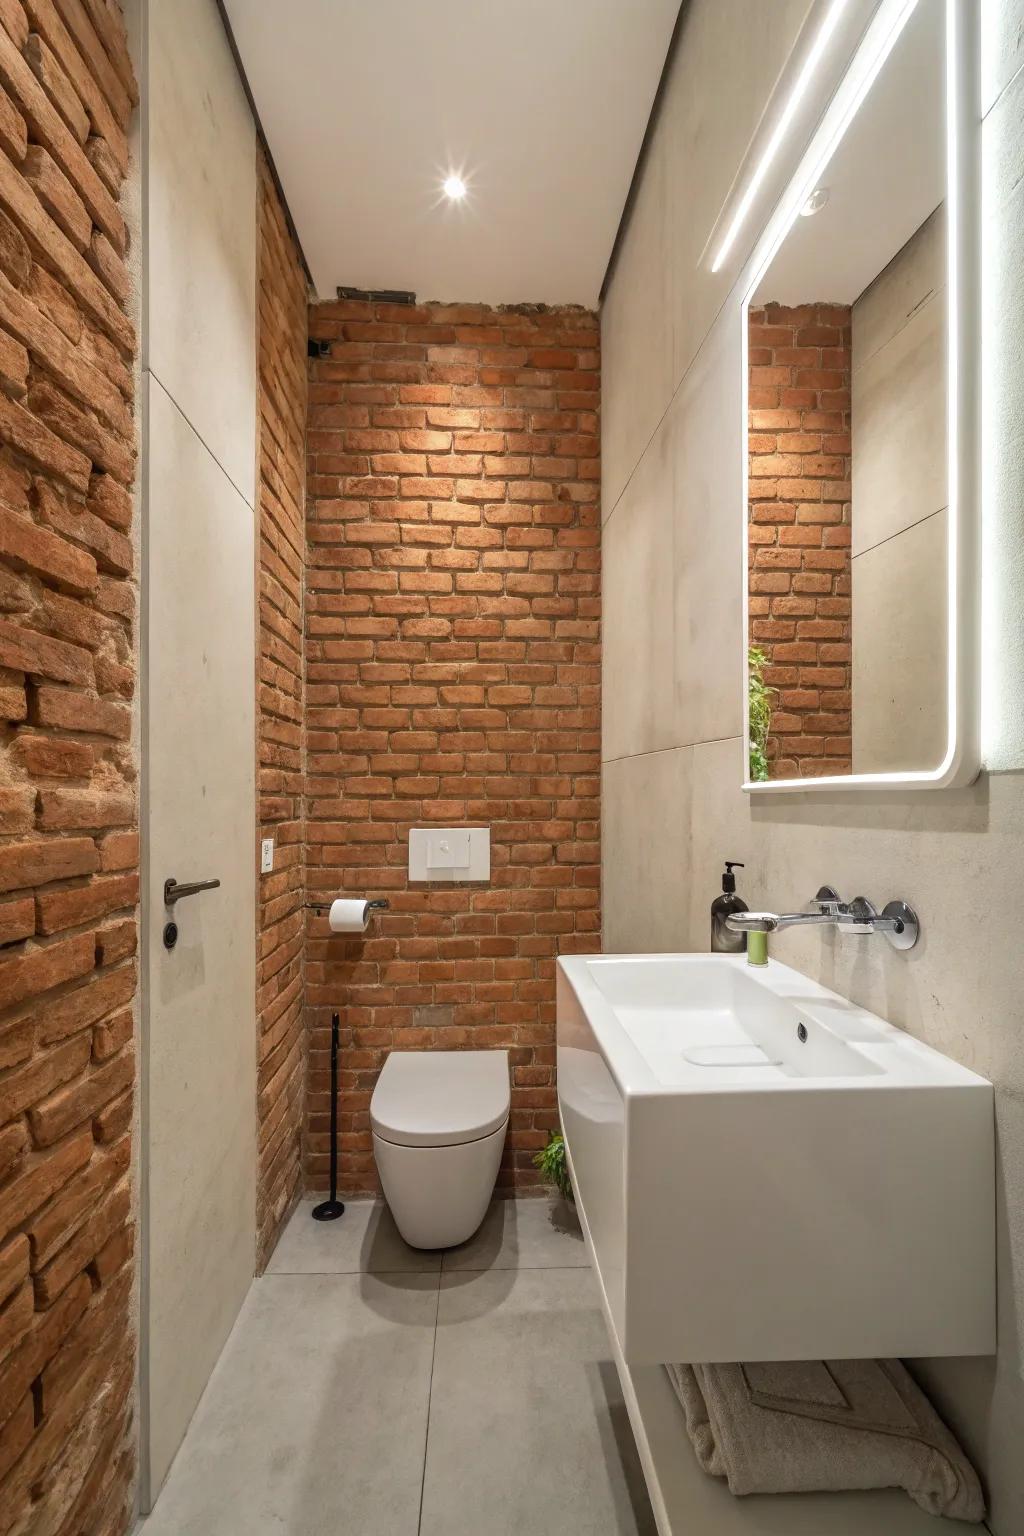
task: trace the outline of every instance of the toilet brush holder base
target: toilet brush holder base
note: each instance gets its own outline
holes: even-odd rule
[[[336,1219],[343,1215],[345,1210],[344,1203],[339,1200],[331,1198],[324,1201],[315,1206],[311,1212],[313,1219],[320,1221],[328,1221]]]

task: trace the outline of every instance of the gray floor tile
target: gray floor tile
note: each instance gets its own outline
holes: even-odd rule
[[[412,1249],[400,1236],[387,1205],[380,1201],[364,1200],[347,1202],[343,1216],[332,1222],[317,1222],[310,1216],[315,1201],[303,1200],[297,1207],[280,1239],[267,1269],[267,1274],[359,1273],[413,1272],[436,1273],[441,1267],[441,1254]]]
[[[535,1269],[442,1274],[420,1534],[429,1536],[654,1536],[655,1526],[608,1346],[593,1277],[583,1269]]]
[[[255,1283],[201,1403],[154,1511],[143,1525],[143,1536],[416,1536],[438,1291],[438,1277],[418,1274],[267,1276]]]
[[[518,1200],[494,1200],[481,1227],[468,1242],[444,1253],[443,1271],[532,1268],[584,1267],[589,1263],[578,1219],[573,1206],[562,1200],[549,1198],[533,1198]]]

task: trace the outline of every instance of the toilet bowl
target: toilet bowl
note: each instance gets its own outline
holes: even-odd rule
[[[402,1237],[412,1247],[427,1249],[454,1246],[467,1240],[481,1224],[493,1192],[509,1118],[510,1100],[508,1051],[400,1051],[389,1054],[372,1095],[370,1113],[374,1155],[386,1199]]]

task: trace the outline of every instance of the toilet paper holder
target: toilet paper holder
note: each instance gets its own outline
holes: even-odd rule
[[[322,915],[330,911],[331,901],[323,902],[308,902],[304,904],[304,908]],[[366,906],[368,910],[386,910],[390,908],[390,900],[386,898],[368,899]]]

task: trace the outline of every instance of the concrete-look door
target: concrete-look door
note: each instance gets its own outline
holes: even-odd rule
[[[143,1101],[144,1169],[143,1387],[150,1488],[155,1497],[252,1280],[255,1260],[255,1088],[253,515],[159,383],[148,376],[149,449],[148,634],[146,734],[146,1006]],[[164,908],[163,885],[171,876],[181,883],[219,878],[220,885]],[[168,949],[164,929],[173,920],[177,941]]]
[[[175,5],[142,4],[143,206],[143,776],[144,878],[143,888],[141,1429],[143,1510],[152,1507],[252,1281],[255,1264],[256,1098],[255,971],[255,759],[256,133],[213,0],[175,0]],[[220,885],[165,906],[164,881],[219,881]],[[164,943],[170,921],[178,928],[173,948]]]

